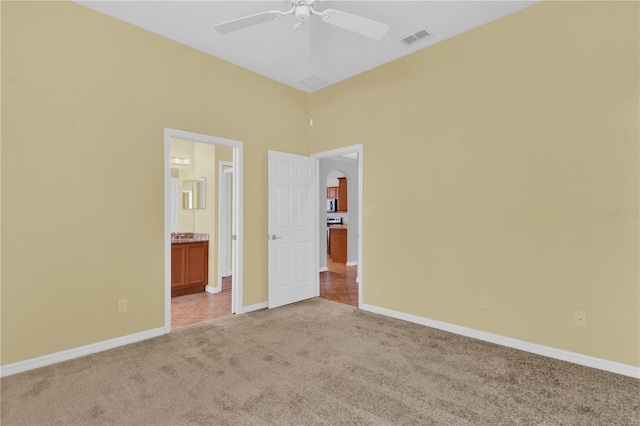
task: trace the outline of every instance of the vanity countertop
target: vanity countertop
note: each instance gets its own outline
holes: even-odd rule
[[[344,229],[344,230],[348,229],[348,226],[345,224],[341,225],[332,225],[328,226],[329,230],[334,229]]]
[[[182,243],[189,243],[205,241],[209,241],[209,234],[205,233],[171,233],[171,244]]]

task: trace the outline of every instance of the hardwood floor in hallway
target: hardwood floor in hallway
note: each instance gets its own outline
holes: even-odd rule
[[[332,262],[329,256],[327,256],[327,263],[328,271],[320,272],[320,297],[329,300],[351,305],[357,307],[358,305],[358,283],[356,282],[357,272],[357,266],[347,266],[343,263]]]

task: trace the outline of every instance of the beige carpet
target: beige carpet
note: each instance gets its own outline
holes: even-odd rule
[[[352,307],[318,298],[273,310],[220,318],[139,343],[1,379],[1,425],[231,425],[392,424],[439,425],[640,425],[640,381],[535,355],[360,311]]]

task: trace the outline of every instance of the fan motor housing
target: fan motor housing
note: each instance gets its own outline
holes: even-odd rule
[[[309,6],[305,3],[303,2],[296,6],[295,13],[296,18],[300,21],[305,21],[309,19],[310,17],[310,11]]]

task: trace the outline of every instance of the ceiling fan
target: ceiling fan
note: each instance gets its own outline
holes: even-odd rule
[[[376,40],[382,39],[390,27],[383,23],[359,16],[333,9],[327,9],[323,11],[315,10],[314,5],[317,0],[293,0],[285,3],[291,3],[291,7],[287,11],[273,10],[259,13],[236,19],[215,25],[214,28],[221,33],[227,33],[242,29],[265,22],[272,21],[287,15],[294,15],[298,22],[294,25],[294,29],[305,28],[313,15],[318,16],[325,22]]]

